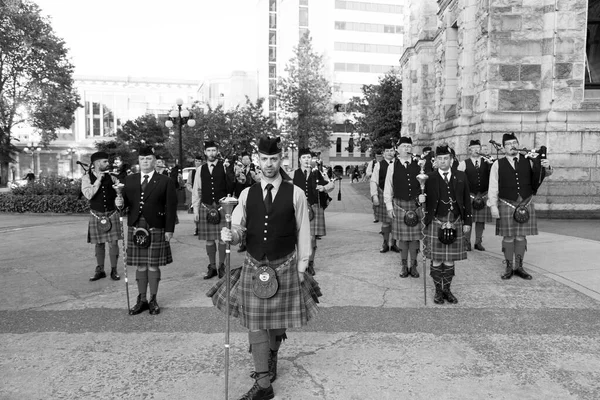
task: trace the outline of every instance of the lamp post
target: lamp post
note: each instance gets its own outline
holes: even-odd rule
[[[194,120],[192,115],[187,108],[182,108],[183,100],[180,98],[176,100],[177,108],[171,111],[169,115],[169,119],[165,122],[165,126],[170,129],[177,125],[179,130],[179,160],[178,162],[181,168],[184,168],[183,161],[182,129],[184,125],[191,127],[195,126],[196,121]]]
[[[296,144],[292,142],[292,143],[289,144],[289,148],[291,149],[291,170],[293,171],[295,170],[294,165],[294,150],[295,150],[297,146]]]
[[[36,170],[35,166],[34,157],[36,150],[38,154],[42,151],[41,147],[37,147],[37,143],[31,142],[29,142],[27,147],[24,148],[23,151],[28,154],[31,154],[32,159],[31,162],[31,169],[34,175],[36,174]]]
[[[74,148],[68,148],[67,151],[68,154],[70,159],[70,163],[71,179],[74,179],[74,171],[73,160],[74,154],[76,151],[76,149]]]

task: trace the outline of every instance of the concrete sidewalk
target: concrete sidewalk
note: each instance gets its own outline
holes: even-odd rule
[[[487,252],[469,252],[469,259],[458,263],[453,289],[460,302],[456,305],[433,305],[431,280],[426,275],[427,301],[424,305],[422,262],[420,279],[399,278],[399,255],[392,252],[380,255],[380,224],[373,224],[369,200],[343,182],[341,202],[337,202],[337,186],[327,213],[327,235],[317,243],[316,275],[323,292],[320,314],[304,328],[290,330],[280,353],[279,377],[274,386],[277,399],[533,399],[599,399],[600,390],[600,275],[597,258],[600,242],[546,233],[530,238],[525,263],[534,280],[500,280],[503,269],[500,242],[489,224],[483,237]],[[94,268],[93,248],[85,242],[87,218],[79,216],[0,215],[0,377],[0,399],[224,399],[224,317],[204,294],[215,281],[201,279],[208,262],[203,244],[193,236],[192,216],[181,212],[173,247],[175,263],[164,268],[158,299],[163,311],[160,316],[127,316],[124,281],[87,282]],[[230,399],[237,399],[253,384],[248,375],[253,368],[245,329],[232,319],[230,383]],[[244,256],[232,250],[232,266],[240,265]],[[129,270],[131,301],[138,293]]]

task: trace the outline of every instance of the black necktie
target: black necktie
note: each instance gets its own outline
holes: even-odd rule
[[[141,189],[143,193],[144,192],[148,184],[148,180],[149,176],[148,175],[144,175],[144,179],[141,185]]]
[[[407,160],[405,163],[405,166],[408,170],[409,164],[409,163]]]
[[[518,162],[518,158],[516,157],[513,158],[514,164],[514,168],[517,169]]]
[[[309,180],[308,179],[308,171],[306,170],[304,170],[304,173],[305,181]]]
[[[273,189],[273,185],[269,183],[266,186],[267,193],[264,201],[265,207],[267,214],[269,214],[271,210],[272,206],[272,202],[273,202],[271,190]]]
[[[449,184],[448,176],[448,172],[444,172],[443,174],[444,176],[444,180],[446,184]]]
[[[475,162],[475,168],[477,168],[478,170],[479,166],[478,161],[477,159]]]
[[[215,164],[209,164],[209,168],[210,166],[209,171],[212,176],[214,165]]]

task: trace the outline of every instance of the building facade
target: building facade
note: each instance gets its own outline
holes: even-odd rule
[[[17,146],[21,151],[16,157],[16,161],[12,166],[9,180],[22,178],[30,169],[36,176],[45,175],[54,175],[78,178],[82,175],[82,169],[78,167],[77,161],[88,163],[89,157],[95,150],[95,142],[110,139],[125,122],[146,114],[165,115],[175,106],[177,97],[183,99],[185,105],[190,105],[199,99],[200,82],[150,78],[74,76],[75,84],[83,106],[76,111],[73,125],[68,129],[59,130],[57,139],[45,147],[40,147],[40,136],[33,128],[26,126],[19,127],[15,132]]]
[[[483,144],[493,140],[500,142],[504,133],[515,132],[523,148],[539,148],[542,144],[548,148],[548,157],[555,170],[538,191],[536,208],[546,217],[600,216],[600,174],[599,170],[600,122],[600,0],[408,0],[405,21],[406,32],[403,53],[400,59],[403,87],[403,135],[411,136],[421,147],[446,142],[455,148],[458,155],[464,157],[470,139],[480,139]]]
[[[360,146],[349,145],[350,140],[359,143],[360,136],[351,130],[351,116],[345,112],[345,105],[352,96],[362,96],[362,85],[378,83],[378,78],[398,64],[398,59],[401,54],[404,29],[404,0],[368,0],[354,1],[332,0],[259,0],[258,78],[259,96],[267,99],[267,105],[270,115],[276,116],[277,108],[276,99],[277,79],[285,73],[285,67],[293,55],[293,50],[304,33],[309,32],[312,38],[314,50],[323,56],[324,74],[333,87],[334,127],[331,138],[333,145],[322,153],[322,159],[328,164],[347,166],[361,164],[370,160],[370,151],[361,152]]]
[[[246,96],[254,103],[258,97],[258,84],[256,71],[234,71],[227,75],[223,75],[207,77],[202,83],[200,93],[200,100],[203,104],[208,105],[213,109],[221,105],[226,110],[235,108],[237,106],[243,106],[246,102]]]

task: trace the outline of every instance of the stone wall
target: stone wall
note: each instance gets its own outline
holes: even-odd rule
[[[438,0],[433,8],[430,0],[408,0],[409,20],[413,25],[407,31],[405,50],[400,61],[403,80],[403,135],[410,135],[419,147],[446,142],[453,146],[460,158],[464,158],[469,140],[479,139],[486,144],[491,138],[499,142],[505,132],[515,132],[523,147],[547,146],[551,163],[555,169],[554,175],[546,180],[540,190],[536,201],[541,214],[548,217],[600,216],[600,101],[598,97],[586,96],[584,82],[587,0]],[[437,31],[432,35],[432,15],[437,19]]]

